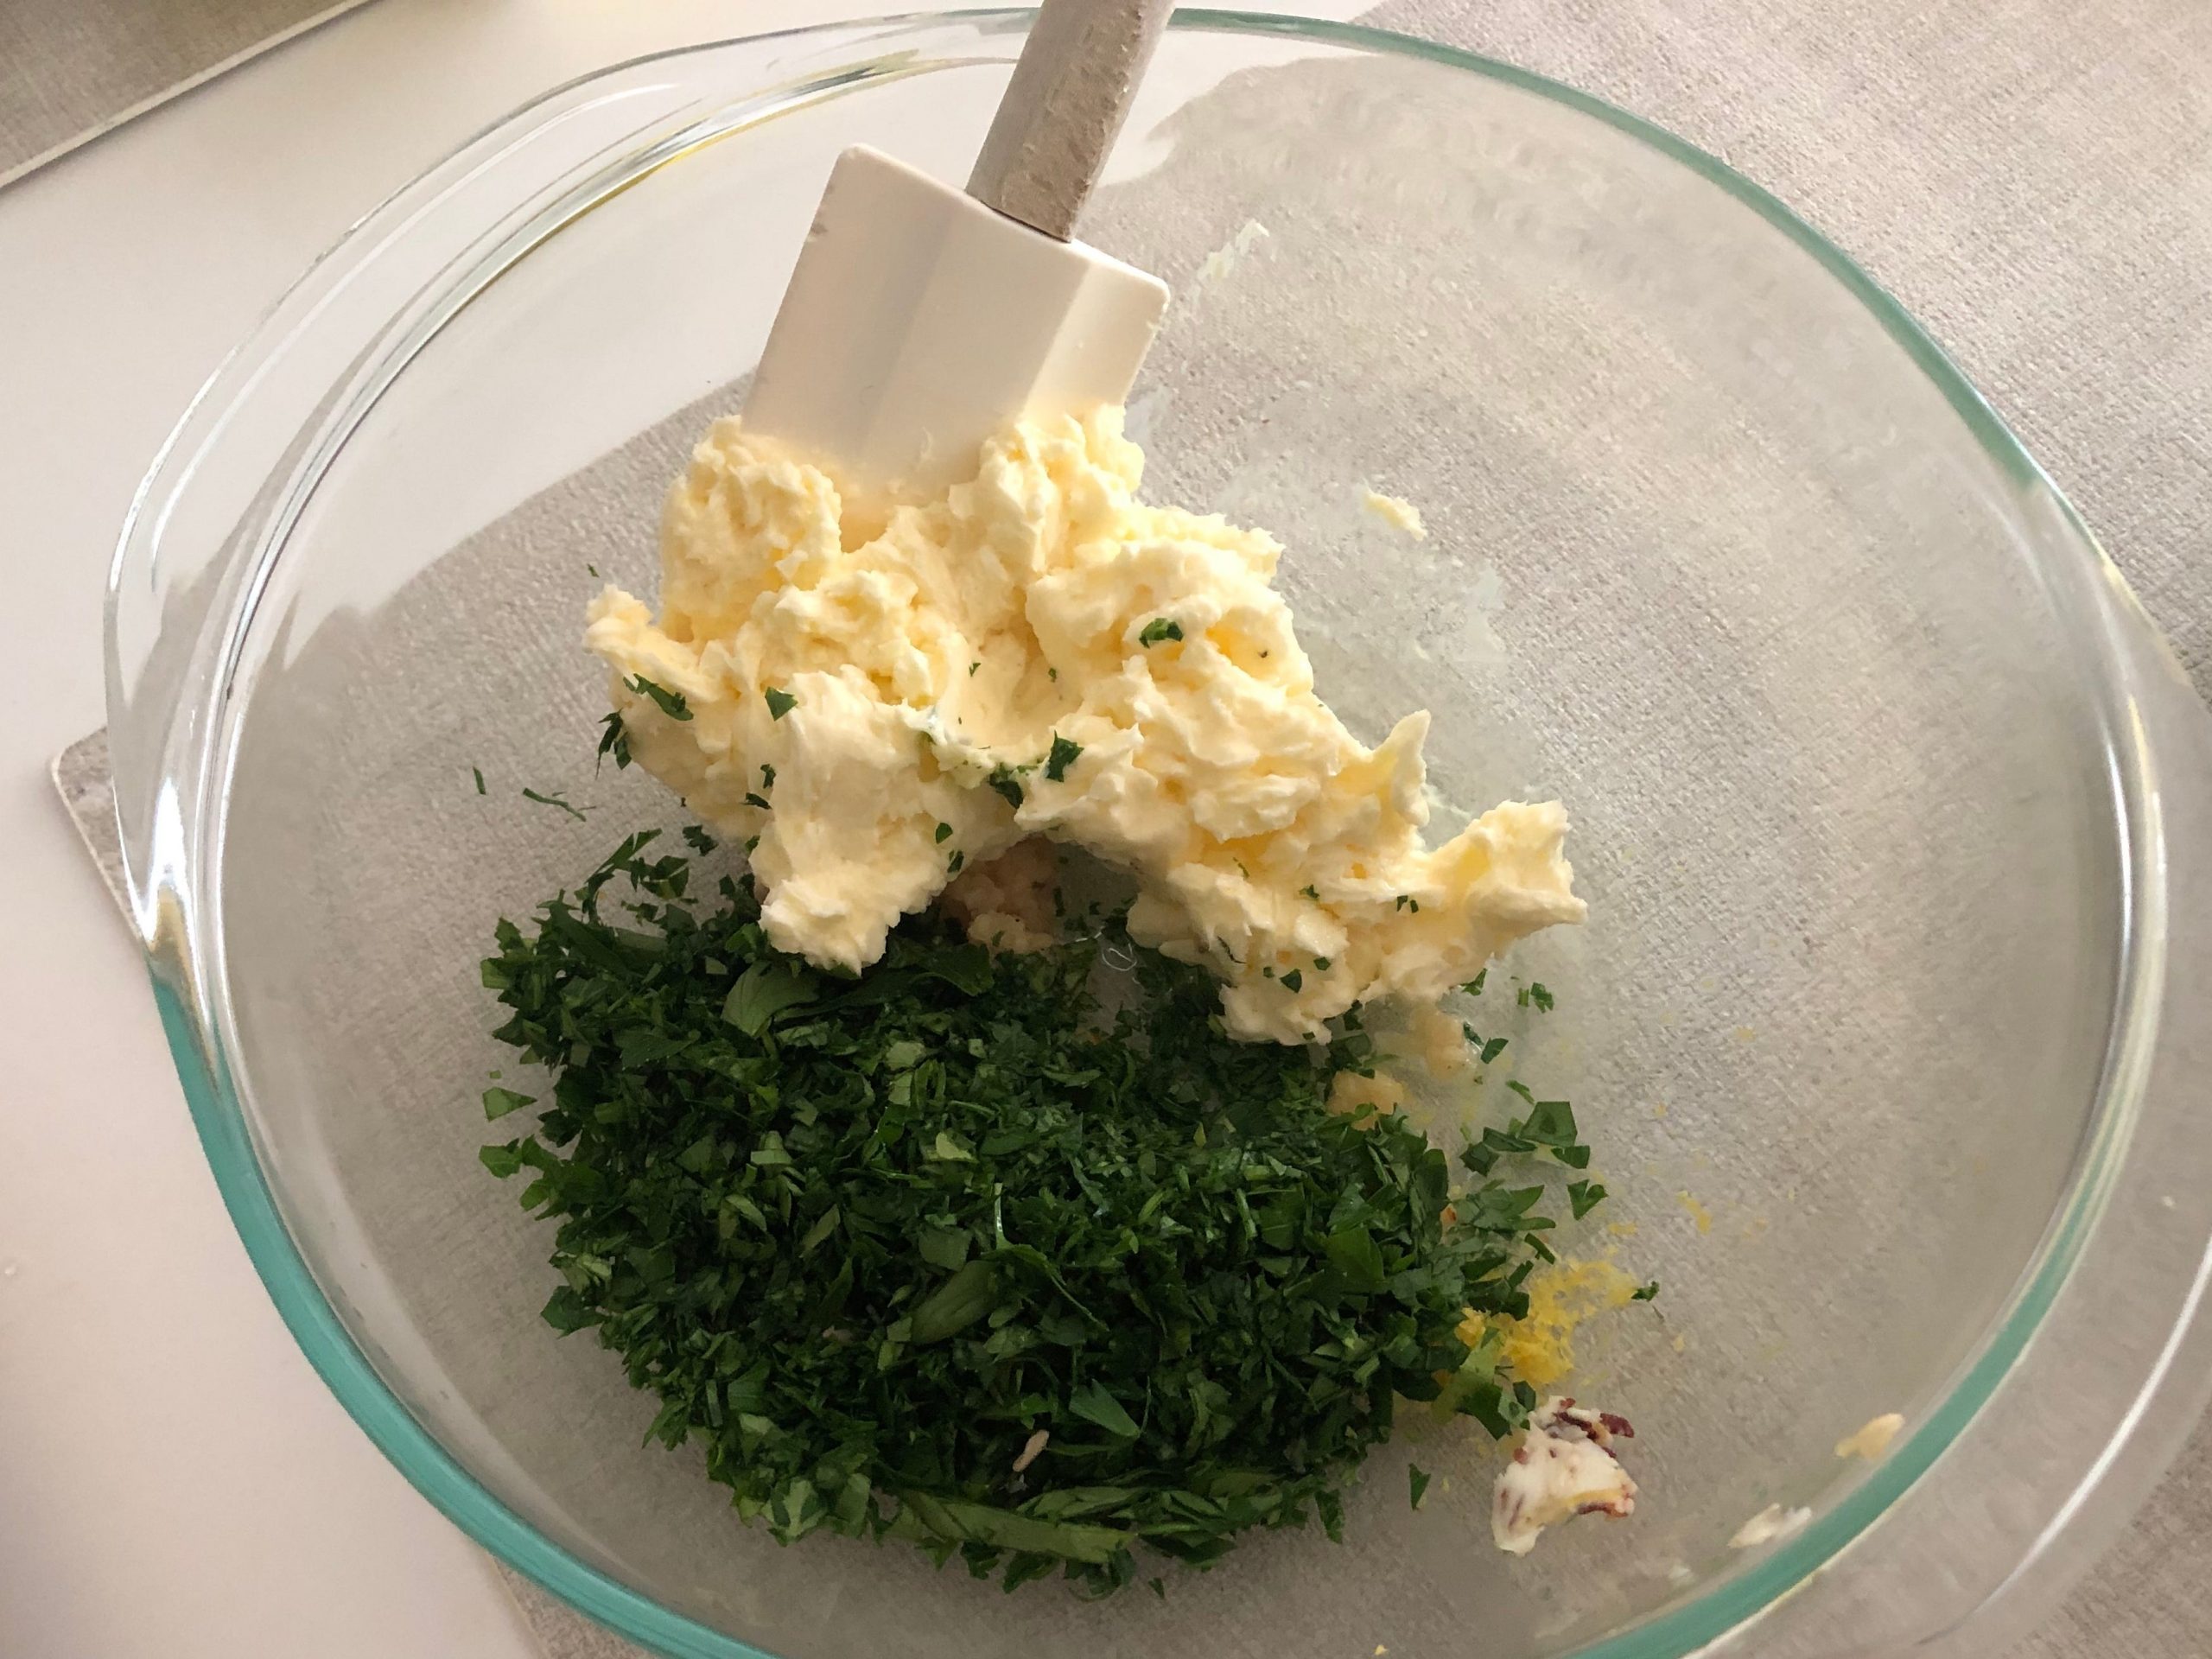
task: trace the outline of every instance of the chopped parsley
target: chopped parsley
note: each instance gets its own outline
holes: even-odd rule
[[[1487,970],[1486,967],[1478,971],[1475,977],[1462,987],[1463,990],[1471,996],[1479,996],[1482,993],[1486,981]]]
[[[940,844],[948,839],[955,833],[951,824],[939,821],[936,825],[934,834],[934,840]]]
[[[776,780],[776,769],[772,765],[764,763],[760,768],[762,780],[761,788],[763,791],[772,788]]]
[[[627,683],[632,691],[651,699],[664,715],[677,721],[689,721],[694,717],[683,694],[671,691],[641,676],[636,676]]]
[[[1300,890],[1302,896],[1313,901],[1319,902],[1319,895],[1316,887],[1309,884]]]
[[[601,724],[604,728],[596,752],[602,760],[611,755],[615,760],[619,769],[626,769],[632,761],[626,731],[620,710],[613,710],[604,716]]]
[[[480,767],[472,766],[471,769],[474,782],[475,792],[480,796],[486,796],[487,791],[485,778]]]
[[[1460,1161],[1477,1176],[1489,1177],[1502,1157],[1547,1154],[1559,1163],[1577,1170],[1588,1167],[1592,1150],[1581,1141],[1571,1103],[1564,1100],[1538,1101],[1525,1084],[1515,1078],[1505,1086],[1529,1108],[1522,1116],[1510,1121],[1503,1129],[1491,1126],[1460,1152]],[[1587,1192],[1595,1192],[1573,1211],[1579,1219],[1604,1196],[1605,1188],[1594,1183],[1580,1183]],[[1576,1200],[1570,1183],[1570,1205],[1576,1205]],[[1485,1064],[1491,1056],[1485,1045]]]
[[[555,807],[581,822],[586,820],[586,810],[579,809],[567,800],[558,792],[541,792],[525,786],[520,792],[524,798],[535,803]]]
[[[1294,993],[1300,991],[1302,987],[1302,970],[1293,969],[1282,974],[1280,982],[1285,988]]]
[[[1554,1006],[1554,996],[1540,981],[1522,988],[1517,993],[1517,1006],[1525,1007],[1534,1005],[1540,1012],[1549,1013]]]
[[[1044,765],[1045,776],[1048,781],[1058,783],[1065,780],[1066,770],[1084,751],[1082,746],[1055,734]]]
[[[535,1103],[535,1098],[506,1088],[495,1086],[484,1090],[481,1097],[486,1120],[496,1120],[524,1107]]]
[[[1014,767],[1002,764],[993,768],[987,779],[988,786],[1018,810],[1025,802],[1025,791],[1019,779],[1033,767]]]
[[[1140,645],[1147,649],[1161,642],[1183,640],[1185,636],[1179,622],[1166,617],[1156,617],[1141,630],[1138,637]]]
[[[480,1155],[494,1175],[523,1177],[523,1206],[559,1224],[545,1322],[563,1333],[588,1329],[661,1403],[651,1433],[671,1447],[695,1440],[743,1515],[788,1543],[816,1530],[906,1541],[1011,1586],[1058,1572],[1096,1593],[1135,1581],[1139,1548],[1206,1567],[1250,1527],[1343,1523],[1343,1489],[1403,1398],[1435,1401],[1503,1435],[1522,1425],[1537,1399],[1488,1339],[1471,1352],[1458,1336],[1463,1312],[1525,1318],[1531,1262],[1547,1258],[1541,1189],[1484,1179],[1455,1195],[1446,1157],[1398,1114],[1332,1115],[1325,1104],[1335,1074],[1373,1064],[1355,1012],[1317,1049],[1229,1041],[1211,975],[1138,945],[1110,918],[1085,939],[1029,955],[994,955],[925,917],[900,924],[880,963],[856,978],[823,973],[767,944],[749,883],[708,876],[644,831],[524,926],[502,920],[481,975],[506,1011],[498,1037],[555,1079],[535,1128]],[[1089,991],[1100,950],[1135,962],[1131,994],[1109,1012]],[[1573,1126],[1561,1102],[1515,1127],[1526,1147]],[[537,1103],[491,1092],[487,1114]]]
[[[794,696],[779,688],[766,688],[762,695],[773,721],[779,721],[795,707],[798,700]]]

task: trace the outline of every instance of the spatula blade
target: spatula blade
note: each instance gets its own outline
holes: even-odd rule
[[[940,491],[973,471],[982,442],[1014,418],[1074,412],[1125,401],[1157,328],[1169,291],[1157,278],[1084,245],[1045,236],[877,149],[857,145],[838,158],[797,264],[744,408],[747,423],[817,458],[849,494],[911,497]]]

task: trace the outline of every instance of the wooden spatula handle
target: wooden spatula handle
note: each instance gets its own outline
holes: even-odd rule
[[[1044,0],[968,183],[968,192],[986,205],[1060,240],[1070,240],[1081,208],[1126,118],[1135,89],[1173,8],[1173,0]]]

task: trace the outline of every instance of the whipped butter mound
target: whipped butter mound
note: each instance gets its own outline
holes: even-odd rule
[[[727,418],[715,424],[671,494],[661,529],[661,613],[611,587],[592,605],[587,644],[608,664],[632,755],[720,832],[748,843],[770,940],[823,966],[861,967],[878,958],[898,918],[927,906],[957,874],[1038,834],[1082,847],[1136,876],[1132,935],[1222,977],[1227,1029],[1240,1038],[1304,1041],[1354,1003],[1394,994],[1433,1002],[1520,936],[1585,914],[1561,851],[1567,820],[1560,804],[1499,804],[1438,849],[1423,845],[1426,712],[1408,715],[1377,748],[1364,747],[1317,696],[1285,602],[1270,584],[1281,550],[1268,534],[1135,499],[1143,461],[1115,409],[1017,426],[985,446],[977,477],[937,500],[897,506],[877,534],[842,524],[839,495],[823,471]],[[679,720],[635,682],[683,696]]]

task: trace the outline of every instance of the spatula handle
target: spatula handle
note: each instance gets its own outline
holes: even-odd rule
[[[1061,241],[1071,240],[1077,219],[1128,111],[1134,92],[1173,7],[1173,0],[1044,0],[968,183],[969,193],[988,206]]]

